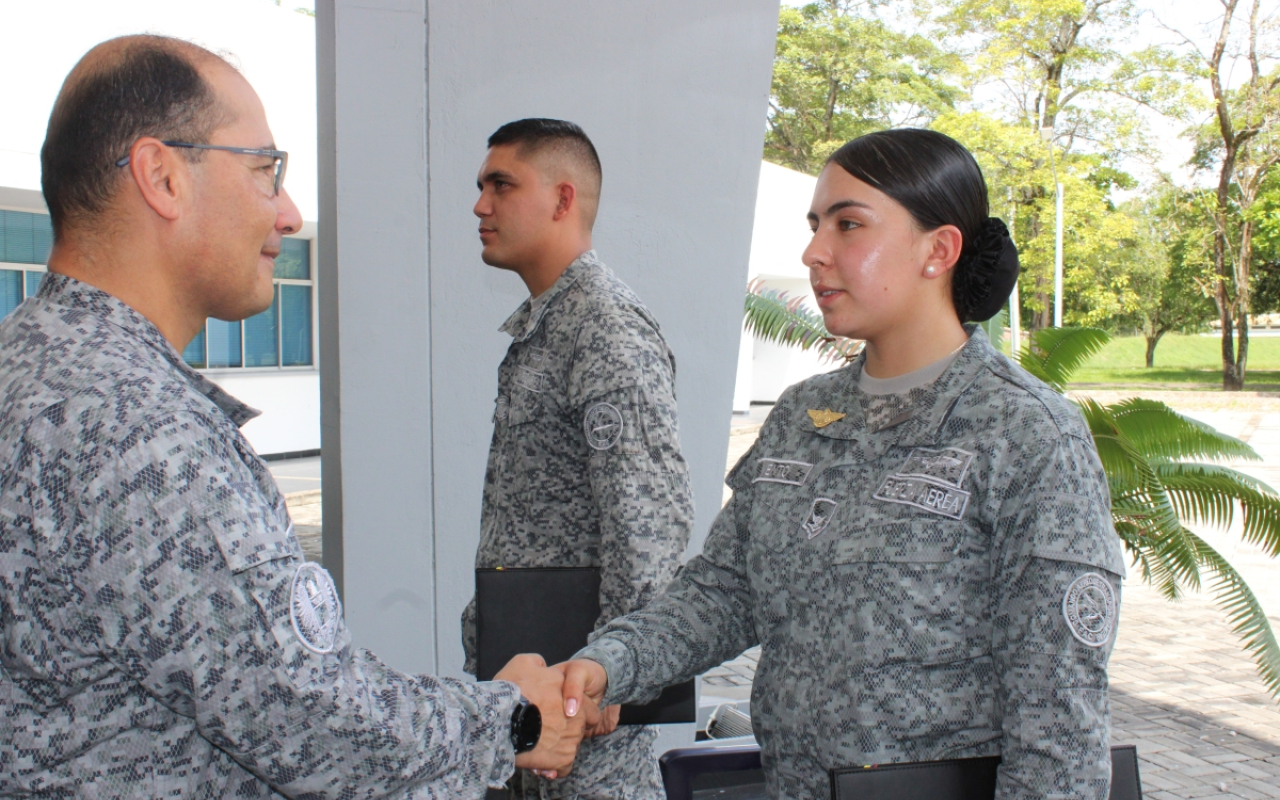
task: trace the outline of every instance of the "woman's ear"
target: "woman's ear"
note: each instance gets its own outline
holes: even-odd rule
[[[958,261],[963,245],[963,236],[955,225],[944,225],[925,234],[926,238],[924,245],[926,249],[923,265],[923,275],[927,278],[936,278],[948,273]]]

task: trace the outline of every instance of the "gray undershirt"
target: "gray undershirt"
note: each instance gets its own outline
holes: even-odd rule
[[[927,386],[941,376],[958,356],[963,346],[941,359],[909,373],[889,378],[876,378],[869,375],[864,368],[859,377],[859,389],[869,395],[904,395],[914,389]]]

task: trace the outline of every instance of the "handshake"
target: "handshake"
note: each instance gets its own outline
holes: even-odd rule
[[[544,777],[552,779],[569,775],[579,745],[583,739],[610,733],[618,726],[620,707],[616,705],[600,709],[607,686],[607,676],[603,667],[594,661],[579,659],[547,667],[541,655],[523,654],[513,657],[493,678],[516,684],[525,698],[539,709],[542,719],[542,730],[537,745],[533,750],[517,755],[515,766],[533,770]]]

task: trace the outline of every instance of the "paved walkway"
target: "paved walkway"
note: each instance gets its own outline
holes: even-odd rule
[[[1133,570],[1124,586],[1122,620],[1111,662],[1113,743],[1137,745],[1145,797],[1149,800],[1176,800],[1195,798],[1280,799],[1280,703],[1267,694],[1248,655],[1243,652],[1225,617],[1208,594],[1191,594],[1173,604],[1142,583]],[[1231,465],[1280,489],[1280,396],[1223,395],[1218,393],[1146,392],[1142,395],[1165,401],[1181,412],[1249,442],[1264,459],[1260,462],[1245,462]],[[1280,561],[1241,540],[1238,521],[1230,532],[1198,531],[1240,571],[1258,595],[1276,630],[1280,632]],[[750,652],[704,675],[704,694],[735,701],[748,697],[759,652]],[[320,493],[304,492],[289,496],[290,510],[309,558],[319,559]],[[733,420],[726,469],[753,445],[764,409],[753,409],[753,415]],[[1131,393],[1090,393],[1101,402],[1112,402]]]

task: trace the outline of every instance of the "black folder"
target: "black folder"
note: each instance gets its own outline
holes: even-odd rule
[[[477,679],[490,680],[514,656],[521,653],[538,653],[551,665],[566,660],[586,644],[600,614],[599,597],[600,577],[599,568],[497,568],[476,570],[477,655]],[[696,722],[695,682],[689,681],[666,688],[655,701],[642,705],[622,705],[619,724],[655,724]]]
[[[846,768],[831,770],[832,800],[991,800],[995,795],[998,768],[1002,758],[998,756]],[[1111,748],[1112,774],[1109,800],[1142,800],[1142,796],[1136,748],[1130,744]]]

